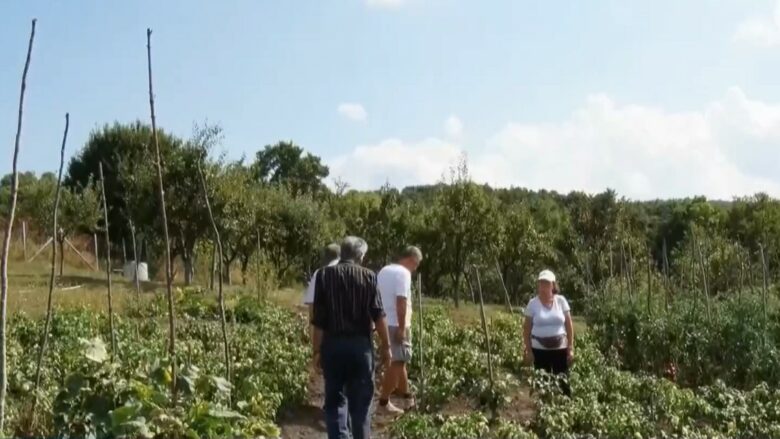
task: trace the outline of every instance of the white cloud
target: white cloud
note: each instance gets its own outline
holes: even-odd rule
[[[405,0],[366,0],[366,4],[370,7],[383,8],[388,9],[397,8],[401,6],[405,3]]]
[[[461,156],[461,149],[456,145],[437,138],[428,138],[417,142],[408,143],[398,139],[386,139],[376,144],[357,146],[350,154],[336,158],[328,162],[333,177],[341,179],[349,183],[351,187],[362,189],[375,189],[388,182],[393,186],[400,187],[417,184],[435,184],[448,169]]]
[[[366,110],[361,104],[357,103],[340,103],[337,108],[338,113],[347,118],[354,121],[362,122],[366,121],[368,116]]]
[[[734,40],[764,47],[772,47],[780,45],[780,0],[778,0],[775,6],[774,14],[770,17],[756,17],[747,19],[740,23],[737,28],[734,35]]]
[[[768,103],[749,99],[739,88],[732,88],[722,97],[697,111],[677,112],[640,105],[622,105],[605,95],[592,95],[566,119],[557,122],[541,124],[510,122],[469,151],[457,142],[433,138],[410,142],[397,139],[388,139],[372,145],[360,145],[350,153],[331,160],[332,174],[361,189],[376,188],[386,181],[398,186],[435,183],[465,150],[469,154],[469,166],[474,180],[497,186],[518,186],[567,192],[573,190],[598,192],[611,187],[621,194],[638,199],[681,197],[703,194],[715,198],[728,199],[761,191],[780,197],[780,177],[776,171],[780,166],[780,103]]]
[[[448,138],[457,140],[461,138],[463,134],[463,125],[461,120],[455,115],[451,115],[445,120],[444,125],[444,129],[446,134]]]

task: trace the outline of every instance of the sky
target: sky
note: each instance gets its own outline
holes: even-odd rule
[[[281,140],[292,140],[330,166],[330,181],[339,179],[358,189],[437,183],[464,154],[474,181],[494,185],[595,193],[610,188],[634,200],[702,195],[723,199],[760,192],[780,195],[780,0],[561,0],[557,1],[495,0],[261,0],[207,1],[183,0],[115,2],[25,0],[0,3],[0,175],[10,172],[21,76],[32,17],[39,19],[26,95],[19,169],[39,172],[56,171],[65,112],[72,116],[67,155],[72,156],[83,146],[92,130],[111,122],[149,121],[146,68],[146,28],[151,27],[157,125],[187,139],[195,123],[218,123],[225,132],[220,150],[230,159],[253,158],[255,151]]]

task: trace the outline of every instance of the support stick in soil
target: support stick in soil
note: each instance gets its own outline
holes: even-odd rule
[[[57,247],[56,243],[52,246],[48,294],[47,301],[47,307],[45,320],[37,357],[34,389],[32,393],[33,399],[31,411],[32,425],[35,425],[36,413],[39,400],[38,395],[38,391],[40,387],[42,367],[46,351],[53,312],[53,293],[55,281],[56,267]],[[62,180],[62,176],[64,164],[64,154],[69,127],[69,114],[65,114],[65,125],[60,154],[60,164],[58,173],[58,177],[52,214],[52,234],[58,233],[58,218],[61,195]]]
[[[513,309],[511,303],[509,293],[502,272],[501,272],[499,263],[497,258],[494,258],[495,262],[496,271],[498,275],[500,281],[503,288],[506,303],[507,311],[511,314],[513,313]]]
[[[136,232],[134,224],[132,220],[128,219],[131,235],[132,247],[134,266],[134,281],[136,293],[137,296],[140,296],[141,291],[140,284],[140,279],[138,274],[139,264],[140,264],[138,256],[136,237]]]
[[[226,380],[231,383],[231,362],[230,349],[226,325],[226,319],[223,289],[223,284],[222,277],[219,275],[218,286],[218,302],[220,314],[220,319],[223,342],[223,350],[226,372]],[[222,269],[223,251],[222,243],[218,227],[213,215],[209,198],[206,180],[199,162],[197,168],[208,214],[214,234],[218,255],[220,273]],[[233,316],[235,320],[235,312]]]
[[[26,79],[29,68],[35,33],[36,20],[32,19],[31,30],[26,59],[21,82],[17,127],[15,138],[12,166],[9,209],[6,222],[2,253],[0,257],[0,436],[4,431],[4,426],[8,377],[7,364],[7,335],[6,331],[7,319],[8,271],[8,259],[18,194],[19,181],[18,176],[18,161],[23,115],[24,96],[26,87]]]
[[[480,309],[480,314],[483,332],[485,337],[487,350],[487,361],[491,394],[494,388],[494,377],[492,359],[492,353],[491,344],[484,308],[484,302],[480,276],[479,271],[475,266],[474,269],[476,278]],[[493,411],[494,419],[496,416],[495,407],[491,405],[491,410]]]
[[[425,366],[424,343],[424,316],[423,311],[422,288],[421,274],[418,273],[417,278],[418,313],[419,327],[419,333],[417,337],[417,344],[419,345],[420,369],[420,384],[419,406],[424,408],[425,392]]]
[[[104,217],[104,226],[106,249],[106,279],[107,297],[111,353],[112,357],[117,356],[116,335],[114,325],[112,297],[111,266],[109,223],[107,205],[107,195],[105,189],[105,181],[102,162],[99,162],[99,175],[101,187],[101,194]]]
[[[163,233],[165,252],[166,294],[167,294],[169,329],[168,351],[171,363],[171,392],[173,405],[177,405],[177,369],[175,343],[175,318],[172,288],[172,265],[169,233],[165,201],[165,195],[162,170],[163,166],[156,126],[152,74],[151,51],[151,39],[152,31],[149,27],[147,31],[147,49],[149,97],[153,142],[155,150],[157,176],[158,184],[158,195],[160,206],[160,213],[163,225]]]

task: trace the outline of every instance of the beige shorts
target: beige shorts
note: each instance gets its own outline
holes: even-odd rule
[[[411,330],[407,327],[405,330],[405,335],[403,343],[397,343],[395,334],[396,334],[398,327],[394,326],[389,326],[388,328],[390,337],[391,353],[393,362],[398,362],[409,363],[412,358],[412,351]]]

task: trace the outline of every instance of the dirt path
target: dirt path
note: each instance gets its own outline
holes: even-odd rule
[[[289,439],[318,439],[326,437],[326,429],[322,409],[324,398],[324,384],[321,374],[313,369],[310,370],[309,393],[306,400],[302,405],[282,414],[279,420],[279,424],[282,430],[282,438]],[[387,428],[393,419],[374,414],[372,418],[372,439],[389,439]]]

